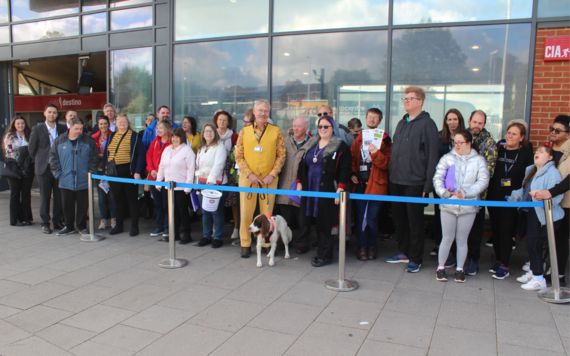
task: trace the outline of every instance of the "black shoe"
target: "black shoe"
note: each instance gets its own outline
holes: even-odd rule
[[[223,244],[223,240],[219,239],[214,239],[212,242],[211,247],[214,248],[220,248]]]
[[[89,229],[83,229],[79,231],[80,235],[85,236],[90,236],[90,234],[88,230]]]
[[[212,242],[211,240],[204,237],[195,245],[201,247],[211,244]]]
[[[462,283],[466,282],[465,273],[462,269],[462,271],[457,271],[456,269],[455,274],[455,281],[461,283]]]
[[[158,229],[154,229],[156,230],[152,232],[151,231],[150,236],[154,237],[161,236],[162,236],[163,232],[164,234],[164,229],[157,228]]]
[[[438,269],[436,272],[436,278],[438,281],[442,281],[446,282],[448,280],[447,276],[446,271],[445,269]]]
[[[139,229],[137,228],[131,228],[129,235],[129,236],[133,237],[139,235]]]
[[[46,226],[42,226],[42,232],[46,234],[51,234],[52,232],[49,226],[50,225],[44,225]]]
[[[318,256],[315,256],[311,258],[311,262],[317,261],[318,260]]]
[[[54,227],[54,230],[60,230],[64,228],[66,226],[61,222],[55,222],[53,223]]]
[[[76,231],[74,229],[70,229],[66,227],[63,228],[63,229],[56,233],[57,236],[62,236],[75,233]]]
[[[249,258],[251,253],[251,247],[242,247],[241,252],[241,258]]]
[[[332,263],[332,260],[330,259],[322,259],[316,258],[318,259],[314,260],[311,262],[312,266],[316,267],[320,267],[328,265]]]
[[[34,224],[30,221],[27,221],[23,224],[26,226],[30,226]]]
[[[123,231],[125,230],[121,227],[116,226],[110,230],[109,235],[115,235],[121,233],[125,232]]]

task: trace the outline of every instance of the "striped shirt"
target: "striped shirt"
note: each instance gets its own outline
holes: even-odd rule
[[[123,139],[118,149],[117,150],[117,146],[123,135],[117,132],[115,134],[108,148],[108,161],[115,160],[115,165],[130,163],[131,145],[131,139],[132,131],[128,130],[126,133],[126,137]],[[116,149],[116,154],[114,153]]]

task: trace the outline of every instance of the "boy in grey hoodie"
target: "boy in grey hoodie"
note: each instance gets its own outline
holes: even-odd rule
[[[425,94],[421,88],[415,87],[410,87],[405,90],[404,107],[407,113],[398,124],[393,137],[392,152],[389,169],[389,187],[391,195],[410,197],[427,197],[433,189],[433,178],[439,157],[439,142],[437,126],[428,113],[422,110]],[[392,204],[393,214],[393,219],[399,239],[399,254],[385,259],[387,263],[408,263],[406,272],[418,272],[421,266],[424,247],[423,230],[423,221],[424,205],[411,203],[396,203]]]

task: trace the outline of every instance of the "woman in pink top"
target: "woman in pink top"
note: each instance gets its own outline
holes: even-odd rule
[[[171,146],[166,147],[163,151],[156,180],[161,181],[163,180],[167,182],[172,181],[179,183],[193,183],[196,157],[192,149],[186,143],[186,134],[182,128],[175,128],[171,137]],[[175,240],[180,239],[180,244],[186,244],[192,241],[190,230],[190,217],[188,208],[190,204],[190,188],[175,188],[174,205],[175,231]],[[158,186],[155,188],[159,190],[162,188]],[[179,236],[182,229],[182,237]]]

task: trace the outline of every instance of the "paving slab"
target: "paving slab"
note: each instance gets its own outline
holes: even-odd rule
[[[564,352],[563,344],[557,331],[554,327],[548,327],[524,323],[508,321],[497,320],[497,341],[500,343],[526,347],[541,350],[556,352]]]
[[[77,346],[97,335],[97,333],[61,324],[58,323],[44,329],[36,333],[35,335],[65,350],[68,350]]]
[[[187,311],[155,305],[145,310],[122,322],[121,324],[141,329],[155,332],[165,334],[169,332],[182,324],[192,317],[192,313]]]
[[[311,356],[315,355],[340,356],[352,355],[356,354],[366,336],[367,331],[355,328],[314,322],[295,342],[287,351],[287,354],[299,356]]]
[[[71,317],[61,322],[62,324],[98,333],[100,333],[108,329],[135,314],[134,312],[104,305],[98,304]]]
[[[338,293],[327,289],[325,286],[319,283],[315,283],[304,281],[300,281],[280,297],[279,300],[287,301],[297,303],[311,305],[321,307],[325,307],[335,298]]]
[[[269,356],[278,356],[283,354],[295,340],[294,336],[277,332],[249,327],[244,327],[227,341],[210,354],[213,356],[232,356],[236,355]]]
[[[0,304],[21,309],[27,309],[50,300],[68,292],[74,288],[49,282],[44,282],[19,291],[0,298]]]
[[[219,301],[202,312],[191,318],[187,323],[200,325],[227,331],[236,332],[239,330],[266,308],[266,305],[257,303],[241,301],[227,298],[224,298]]]
[[[497,354],[496,345],[496,336],[492,333],[485,333],[477,331],[445,326],[437,325],[434,332],[428,355],[462,355],[467,356],[471,355],[476,356],[494,356]]]
[[[122,292],[120,290],[101,286],[94,284],[90,284],[76,289],[70,292],[43,303],[43,305],[68,311],[75,313],[82,311],[100,303]]]
[[[112,347],[129,351],[136,353],[153,342],[160,338],[163,334],[156,333],[149,331],[122,325],[116,325],[91,339],[91,341],[107,345]]]
[[[495,310],[494,306],[477,304],[458,300],[444,300],[442,302],[437,320],[437,325],[453,327],[491,333],[495,334]]]
[[[392,293],[384,308],[388,310],[401,311],[413,314],[424,315],[433,317],[437,316],[442,298],[442,294],[438,292],[433,293],[400,288],[395,288]]]
[[[428,350],[411,346],[407,346],[403,345],[386,342],[376,341],[377,340],[366,339],[358,352],[356,356],[389,356],[396,355],[419,356],[423,356],[427,355]]]
[[[253,319],[247,325],[255,328],[268,330],[300,336],[317,318],[324,308],[304,304],[300,304],[283,301],[276,301],[269,306]]]
[[[345,326],[367,330],[371,328],[382,309],[383,304],[366,301],[344,298],[342,298],[340,293],[335,299],[333,299],[316,320],[318,322]]]
[[[103,344],[91,341],[87,341],[85,342],[70,350],[69,350],[73,355],[80,356],[100,356],[104,355],[123,356],[131,356],[135,354],[133,352],[117,348]]]
[[[385,343],[405,345],[427,350],[430,345],[436,321],[436,317],[417,315],[387,310],[383,310],[368,335],[368,339],[376,340]]]
[[[155,304],[171,295],[174,291],[164,288],[148,284],[142,284],[134,287],[103,302],[106,305],[133,311],[139,312]]]
[[[7,356],[26,356],[31,355],[54,356],[73,356],[72,354],[36,336],[32,336],[32,337],[24,339],[6,346],[0,347],[0,355]]]
[[[54,324],[73,315],[73,313],[58,309],[48,307],[41,305],[39,305],[32,308],[28,309],[4,319],[6,321],[22,329],[31,333],[34,333]]]

